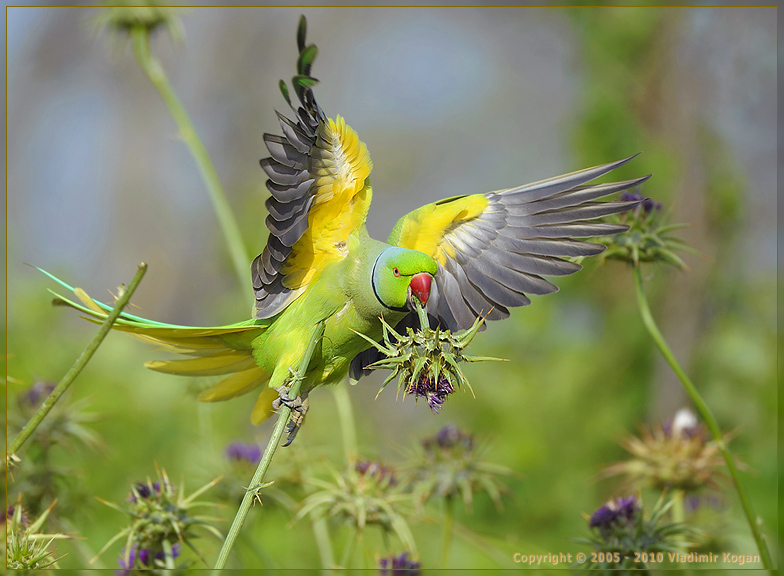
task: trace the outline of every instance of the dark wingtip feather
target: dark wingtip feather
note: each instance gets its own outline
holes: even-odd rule
[[[315,44],[311,44],[301,51],[297,63],[297,69],[299,74],[306,76],[310,74],[310,69],[318,54],[318,49]]]
[[[299,21],[297,31],[297,42],[298,49],[301,53],[305,47],[306,36],[307,28],[307,22],[305,16],[301,14]]]
[[[289,106],[293,108],[290,98],[289,92],[286,84],[283,80],[279,80],[279,87],[282,94],[285,100]]]

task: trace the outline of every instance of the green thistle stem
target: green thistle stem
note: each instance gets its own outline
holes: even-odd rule
[[[241,287],[244,292],[250,290],[250,277],[248,256],[237,224],[213,164],[190,119],[181,102],[169,82],[161,64],[151,55],[149,43],[149,31],[143,27],[135,27],[131,32],[133,51],[140,66],[162,97],[179,129],[181,137],[186,144],[195,161],[209,193],[212,204],[228,246],[231,258]]]
[[[266,449],[241,503],[221,549],[212,574],[217,575],[219,570],[224,567],[252,503],[256,497],[256,489],[261,486],[266,473],[279,443],[283,435],[291,414],[291,408],[283,404],[280,409],[279,415]],[[293,399],[299,395],[300,387],[315,349],[324,332],[324,323],[322,320],[317,326],[303,356],[288,393],[289,397]]]
[[[350,535],[347,541],[341,558],[340,565],[341,568],[349,568],[348,563],[350,559],[354,549],[354,547],[358,538],[358,530],[355,526],[354,533]]]
[[[314,537],[321,562],[323,576],[328,576],[331,574],[330,570],[334,565],[334,559],[331,541],[328,530],[326,519],[323,517],[313,518],[311,514],[311,524]]]
[[[685,493],[682,492],[673,499],[672,509],[672,519],[674,523],[683,524],[685,521],[685,508],[684,503],[685,497]],[[678,548],[682,551],[686,550],[687,542],[683,538],[679,543]],[[681,561],[676,561],[675,566],[680,569],[681,565]]]
[[[97,334],[51,393],[40,406],[37,411],[10,445],[6,454],[6,466],[15,458],[15,454],[40,424],[63,394],[73,382],[92,357],[129,301],[142,279],[147,269],[147,263],[140,263],[137,271],[130,283],[120,296],[111,312],[102,324]]]
[[[723,456],[739,497],[740,502],[754,538],[757,544],[762,562],[766,569],[773,571],[773,564],[763,537],[758,526],[751,504],[741,484],[737,468],[734,459],[725,442],[720,428],[714,416],[692,382],[678,363],[658,328],[648,305],[644,291],[641,271],[639,265],[633,268],[637,300],[643,323],[667,362],[678,377],[712,435],[716,444]]]
[[[425,306],[421,304],[417,298],[415,298],[416,308],[417,313],[420,324],[420,329],[423,330],[430,328],[426,310]]]
[[[356,458],[357,450],[357,442],[356,431],[351,400],[345,382],[339,382],[332,390],[336,405],[338,416],[340,422],[341,432],[346,460],[352,467]]]
[[[450,496],[446,496],[443,501],[443,510],[444,514],[442,526],[442,537],[441,560],[440,568],[444,569],[448,568],[451,548],[454,520],[454,499]]]

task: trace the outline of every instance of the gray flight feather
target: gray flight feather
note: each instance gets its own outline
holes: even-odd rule
[[[468,329],[479,315],[486,315],[489,320],[504,318],[509,315],[507,308],[531,304],[527,294],[541,295],[556,292],[558,288],[543,277],[573,274],[582,267],[578,264],[560,258],[590,256],[603,252],[604,246],[578,239],[619,233],[627,230],[626,226],[601,222],[594,219],[635,208],[637,202],[597,201],[605,196],[640,185],[650,176],[620,182],[587,185],[591,181],[630,161],[633,157],[514,188],[485,194],[488,204],[482,213],[471,219],[454,223],[444,231],[439,246],[441,260],[433,288],[438,292],[438,298],[428,303],[428,310],[442,325],[452,330]],[[461,200],[462,196],[441,200],[437,205]]]
[[[270,155],[259,162],[268,177],[266,184],[271,196],[266,202],[269,215],[265,221],[270,233],[265,249],[251,264],[251,273],[256,300],[254,317],[259,318],[269,318],[279,313],[304,291],[304,287],[293,290],[284,285],[284,264],[292,252],[292,247],[303,235],[308,227],[308,217],[315,193],[313,186],[315,178],[311,168],[319,132],[326,119],[316,103],[310,86],[300,86],[297,91],[302,106],[294,110],[296,117],[292,120],[276,111],[283,136],[264,134],[263,138]],[[289,100],[288,93],[284,90],[284,96]]]

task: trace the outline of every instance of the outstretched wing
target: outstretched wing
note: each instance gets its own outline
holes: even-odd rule
[[[266,184],[271,196],[266,203],[269,213],[266,222],[270,232],[266,247],[251,265],[255,298],[255,318],[268,318],[277,314],[302,293],[326,266],[346,256],[346,243],[349,236],[364,225],[372,195],[368,178],[372,165],[366,146],[339,115],[335,120],[327,119],[314,99],[312,88],[318,81],[310,76],[310,68],[317,54],[317,46],[305,44],[306,20],[302,16],[297,35],[299,54],[297,73],[291,81],[301,106],[296,109],[292,106],[286,84],[281,80],[281,91],[295,114],[294,121],[278,113],[283,136],[264,134],[264,140],[271,157],[261,160],[261,165],[269,178]]]
[[[597,218],[631,209],[637,202],[595,201],[602,197],[638,185],[649,177],[608,184],[585,185],[590,181],[607,173],[631,159],[627,159],[507,190],[452,198],[421,207],[398,221],[388,240],[390,244],[421,251],[433,257],[439,265],[427,311],[451,330],[467,329],[480,314],[492,320],[508,317],[508,307],[529,305],[529,294],[541,295],[555,292],[559,288],[542,277],[568,275],[581,269],[581,265],[560,258],[599,254],[606,247],[577,239],[626,231],[625,226],[592,221]]]

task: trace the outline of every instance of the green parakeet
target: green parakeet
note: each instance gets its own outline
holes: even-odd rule
[[[256,298],[253,319],[222,327],[189,327],[156,322],[123,312],[113,328],[129,332],[161,348],[190,358],[147,362],[146,366],[156,371],[187,376],[226,376],[201,394],[199,400],[209,402],[228,400],[262,388],[250,417],[256,425],[267,418],[291,367],[297,367],[317,323],[325,321],[325,333],[313,356],[302,387],[304,397],[313,387],[338,382],[349,374],[357,380],[377,353],[357,332],[378,340],[382,335],[381,316],[393,326],[402,322],[417,326],[413,297],[425,304],[431,321],[454,331],[469,328],[480,315],[492,321],[509,316],[508,307],[529,305],[529,294],[550,294],[558,288],[543,277],[575,273],[581,265],[559,258],[596,255],[605,247],[577,239],[619,233],[627,227],[594,221],[601,217],[630,209],[638,203],[596,200],[640,184],[648,177],[614,183],[591,185],[586,184],[625,163],[628,159],[505,190],[452,197],[420,208],[399,219],[386,243],[370,238],[364,224],[373,194],[369,178],[372,166],[366,146],[340,116],[329,120],[314,99],[315,80],[309,73],[318,49],[305,43],[305,21],[302,17],[297,36],[299,55],[293,87],[300,106],[293,107],[284,82],[280,89],[293,111],[292,119],[278,113],[282,135],[263,135],[270,157],[260,160],[271,196],[267,199],[269,237],[263,252],[251,263],[251,275]],[[56,295],[60,300],[101,321],[112,308],[51,277],[76,294],[81,304]]]

